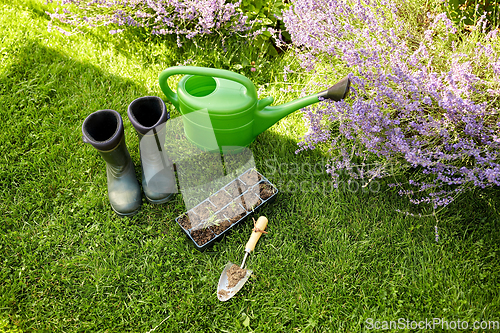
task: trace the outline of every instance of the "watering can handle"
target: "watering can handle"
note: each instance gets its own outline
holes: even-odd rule
[[[177,94],[172,91],[168,85],[167,79],[173,75],[183,74],[216,77],[238,82],[239,83],[246,87],[248,96],[257,99],[256,89],[253,83],[246,77],[240,74],[227,70],[211,68],[191,66],[177,66],[164,69],[159,76],[159,83],[160,87],[168,99],[173,103],[176,108],[179,108],[179,103]]]

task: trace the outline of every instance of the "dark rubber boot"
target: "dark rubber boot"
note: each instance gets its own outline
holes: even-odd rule
[[[132,215],[138,212],[141,202],[141,195],[140,186],[136,178],[133,162],[126,147],[122,119],[119,113],[113,110],[100,110],[89,115],[84,121],[82,128],[84,142],[89,143],[96,148],[106,163],[108,195],[112,209],[119,215],[124,216]]]
[[[177,190],[177,187],[172,163],[164,151],[166,123],[169,117],[165,104],[161,98],[153,96],[147,96],[141,97],[131,102],[127,111],[129,119],[136,130],[140,141],[140,150],[142,173],[142,185],[145,196],[151,203],[160,204],[168,201]]]

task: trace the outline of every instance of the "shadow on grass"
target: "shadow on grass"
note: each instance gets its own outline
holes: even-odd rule
[[[5,221],[0,227],[3,231],[22,226],[44,223],[50,215],[64,212],[64,216],[71,219],[81,216],[83,211],[102,207],[106,193],[103,161],[90,146],[84,146],[81,137],[81,124],[87,115],[99,109],[114,109],[121,113],[128,134],[133,133],[126,117],[126,107],[130,101],[145,94],[146,90],[130,80],[104,72],[95,66],[75,61],[63,53],[47,47],[34,40],[27,40],[13,55],[15,59],[10,67],[0,74],[0,112],[2,116],[0,140],[0,152],[4,157],[0,174],[1,195]],[[137,146],[136,136],[127,138]]]
[[[2,216],[0,227],[0,281],[0,306],[3,320],[4,315],[24,329],[52,331],[70,315],[83,319],[83,324],[71,324],[72,328],[95,331],[113,321],[117,317],[100,316],[93,312],[96,302],[107,308],[113,301],[106,296],[101,298],[98,284],[101,278],[99,272],[106,263],[100,256],[102,245],[104,255],[136,257],[146,234],[155,239],[160,237],[155,230],[169,229],[163,222],[172,220],[180,210],[181,202],[177,199],[160,207],[145,205],[137,217],[120,219],[111,210],[107,197],[105,163],[95,150],[82,142],[81,125],[87,115],[99,109],[115,109],[123,116],[127,144],[139,174],[138,138],[126,116],[126,108],[132,100],[146,94],[147,90],[132,81],[103,71],[94,65],[73,60],[64,53],[42,45],[38,40],[27,40],[18,42],[12,53],[12,64],[0,73],[0,154],[2,158],[0,170],[0,209]],[[112,264],[112,275],[139,276],[138,272],[124,272]],[[130,280],[123,287],[124,301],[131,285]],[[123,306],[114,314],[119,317],[125,311]],[[178,237],[176,233],[168,233],[167,238]],[[95,270],[88,268],[95,263]],[[128,324],[122,321],[122,328]]]

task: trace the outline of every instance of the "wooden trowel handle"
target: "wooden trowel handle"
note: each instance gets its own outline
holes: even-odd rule
[[[264,216],[260,216],[257,221],[255,225],[255,227],[245,247],[245,252],[249,252],[253,251],[258,241],[262,234],[263,233],[259,231],[264,231],[266,228],[268,223],[268,219]]]

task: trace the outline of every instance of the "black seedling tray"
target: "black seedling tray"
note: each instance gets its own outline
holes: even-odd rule
[[[272,183],[255,169],[251,168],[246,171],[199,204],[188,211],[179,216],[175,220],[193,243],[198,250],[202,251],[219,239],[243,221],[251,214],[257,211],[265,204],[274,201],[279,190]]]

